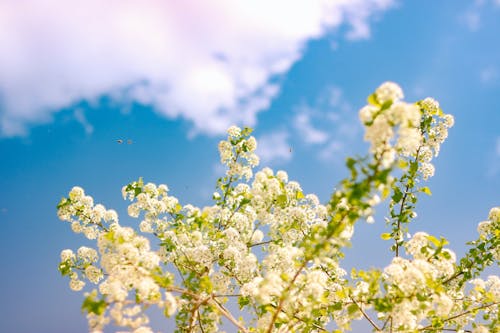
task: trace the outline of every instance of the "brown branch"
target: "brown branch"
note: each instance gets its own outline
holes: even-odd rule
[[[407,184],[405,189],[403,197],[401,202],[400,209],[398,216],[397,225],[398,232],[400,231],[401,225],[401,215],[403,211],[405,203],[406,200],[409,193],[408,191],[409,189],[409,184]],[[399,257],[399,246],[398,241],[399,240],[395,239],[396,244],[395,255],[397,257]]]
[[[245,327],[241,325],[241,323],[237,321],[227,308],[223,307],[225,306],[219,302],[214,298],[212,298],[212,300],[215,304],[224,317],[225,317],[238,328],[241,332],[246,333],[248,333],[248,331]]]
[[[287,295],[295,281],[298,277],[299,275],[305,267],[308,261],[309,260],[304,260],[304,261],[295,274],[285,290],[283,291],[278,303],[275,313],[274,313],[270,323],[266,332],[271,333],[272,331],[273,326],[276,320],[279,313],[280,313]]]
[[[490,307],[496,305],[500,304],[500,302],[492,302],[494,303],[484,304],[482,305],[463,312],[453,316],[447,318],[443,320],[443,323],[446,322],[453,320],[468,314],[472,312]],[[425,331],[423,330],[433,329],[433,327],[429,325],[425,327],[418,330],[421,331]]]
[[[381,330],[376,324],[366,313],[358,303],[351,297],[349,297],[352,301],[359,309],[362,314],[375,329],[377,331],[381,331]]]
[[[272,240],[268,240],[270,241],[265,241],[261,242],[248,245],[248,247],[251,247],[263,245],[267,244],[272,243]]]

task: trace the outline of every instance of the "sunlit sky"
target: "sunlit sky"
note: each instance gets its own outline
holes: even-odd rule
[[[432,96],[438,100],[445,112],[455,115],[455,125],[436,162],[436,174],[428,183],[434,195],[420,199],[412,232],[422,230],[447,237],[459,257],[466,250],[465,242],[476,237],[476,224],[486,218],[490,207],[500,206],[500,0],[467,1],[325,0],[194,1],[128,0],[123,1],[77,0],[1,0],[0,5],[0,243],[1,273],[0,332],[86,332],[87,324],[80,311],[83,294],[72,292],[57,270],[60,250],[91,244],[57,219],[55,205],[75,185],[80,185],[98,202],[119,212],[123,224],[136,225],[140,222],[126,217],[126,205],[120,194],[121,186],[142,176],[147,181],[166,184],[184,204],[208,205],[218,176],[223,172],[218,161],[217,144],[230,124],[254,126],[263,166],[287,170],[291,179],[299,181],[306,193],[316,193],[324,203],[346,172],[343,163],[347,156],[367,151],[357,113],[369,94],[383,81],[399,82],[408,102]],[[343,267],[382,267],[390,263],[389,245],[377,236],[384,230],[384,209],[380,206],[375,224],[359,223]],[[168,332],[171,328],[154,327]]]

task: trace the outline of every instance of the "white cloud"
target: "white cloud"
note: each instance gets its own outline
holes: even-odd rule
[[[181,117],[193,123],[193,132],[221,133],[232,123],[255,124],[257,113],[267,108],[280,89],[271,79],[285,73],[299,59],[308,40],[319,37],[343,24],[350,26],[347,38],[365,38],[369,36],[369,20],[393,5],[396,0],[215,0],[211,1],[191,0],[175,1],[153,0],[127,0],[115,1],[93,0],[80,1],[74,0],[2,0],[0,6],[0,111],[0,134],[8,136],[24,134],[30,125],[51,120],[52,114],[83,99],[92,101],[107,93],[123,101],[136,101],[154,106],[157,112],[169,118]]]
[[[294,118],[294,125],[295,129],[299,132],[299,136],[302,141],[309,144],[318,144],[325,143],[328,139],[328,134],[314,127],[311,122],[311,115],[307,107],[300,107],[297,112],[298,112]]]
[[[74,116],[77,121],[81,124],[84,129],[86,134],[88,135],[93,133],[94,129],[92,125],[93,124],[90,124],[86,118],[83,110],[81,109],[76,109],[74,112]]]
[[[289,134],[284,130],[274,132],[270,133],[257,138],[258,145],[256,153],[260,157],[261,161],[261,166],[266,166],[271,163],[281,163],[289,161],[292,157],[293,153],[290,145],[288,141]]]
[[[344,148],[344,144],[340,141],[334,140],[332,140],[319,152],[319,156],[322,160],[329,161],[335,158],[338,154],[342,152]]]
[[[361,136],[359,134],[361,128],[358,120],[357,113],[344,96],[342,89],[335,86],[329,86],[324,89],[316,98],[313,103],[309,104],[303,103],[295,109],[296,114],[293,122],[294,128],[297,133],[296,137],[303,143],[310,145],[314,145],[319,148],[318,152],[318,156],[321,160],[328,161],[332,161],[338,159],[339,154],[343,153],[347,145],[351,148]]]

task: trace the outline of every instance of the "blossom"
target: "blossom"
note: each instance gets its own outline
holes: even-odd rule
[[[421,103],[422,107],[428,112],[432,114],[436,114],[438,112],[439,108],[439,102],[434,99],[430,97],[426,97]]]
[[[60,258],[61,256],[61,261],[65,262],[66,261],[71,260],[75,260],[76,258],[76,257],[73,251],[69,249],[64,249],[66,250],[61,251]]]
[[[430,163],[427,163],[425,162],[421,164],[420,169],[421,172],[424,180],[426,180],[434,175],[435,170],[434,166]]]
[[[443,114],[437,101],[431,98],[415,103],[404,102],[402,89],[394,83],[386,82],[379,87],[358,113],[370,145],[368,156],[347,160],[351,175],[339,184],[328,203],[323,205],[316,194],[305,193],[300,183],[290,179],[286,171],[267,168],[255,171],[259,159],[255,152],[257,142],[248,128],[229,127],[227,138],[218,144],[220,159],[227,171],[217,182],[212,204],[204,207],[180,203],[164,184],[145,183],[141,178],[121,188],[123,198],[130,201],[127,210],[130,217],[138,218],[138,230],[120,225],[117,212],[97,202],[80,187],[74,187],[58,206],[58,218],[70,224],[72,230],[96,241],[97,248],[82,246],[75,251],[68,249],[61,251],[59,270],[68,277],[71,290],[82,290],[87,282],[97,285],[95,290],[86,294],[84,305],[90,330],[100,331],[109,323],[136,333],[152,332],[146,308],[157,305],[167,317],[174,316],[181,330],[219,332],[221,322],[229,322],[245,333],[248,323],[231,315],[227,299],[234,299],[252,320],[252,331],[301,332],[325,329],[332,320],[339,330],[348,330],[352,321],[376,315],[379,321],[368,319],[375,329],[396,332],[424,330],[429,323],[444,323],[459,331],[468,327],[478,318],[496,318],[500,299],[500,278],[494,275],[469,281],[472,286],[465,287],[462,279],[500,256],[495,236],[500,222],[500,207],[492,208],[487,220],[478,225],[479,239],[470,243],[472,255],[460,260],[444,241],[423,232],[410,233],[406,226],[415,216],[416,193],[426,189],[411,185],[427,179],[435,173],[432,159],[436,156],[454,121],[452,116]],[[395,221],[381,238],[392,240],[396,254],[385,268],[353,271],[349,280],[341,264],[341,259],[360,219],[374,224],[375,208],[386,197],[391,197],[390,214]],[[473,332],[487,331],[488,324],[477,324]]]
[[[241,129],[239,127],[232,125],[234,126],[229,127],[229,130],[228,128],[227,132],[231,138],[232,137],[235,138],[241,135]]]
[[[394,102],[399,100],[403,98],[404,97],[402,89],[396,83],[392,82],[385,82],[377,88],[375,92],[377,99],[378,102],[382,104],[388,101],[392,101]]]
[[[500,223],[500,207],[495,207],[490,210],[488,217],[489,220],[495,223]]]

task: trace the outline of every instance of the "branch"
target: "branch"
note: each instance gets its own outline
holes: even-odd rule
[[[214,298],[212,298],[213,301],[217,307],[224,317],[225,317],[237,327],[240,331],[244,333],[248,333],[248,331],[245,327],[241,325],[241,323],[236,320],[229,311],[224,306],[224,305],[219,302]]]
[[[268,240],[270,241],[265,241],[261,242],[248,245],[248,247],[251,247],[263,245],[272,243],[272,240]]]
[[[376,324],[366,313],[358,303],[350,296],[351,297],[349,297],[352,301],[359,309],[362,314],[375,329],[377,331],[381,331],[381,330]]]
[[[472,312],[490,307],[496,305],[500,304],[500,302],[492,302],[494,303],[484,304],[482,305],[463,312],[453,316],[447,318],[443,320],[443,323],[446,322],[453,320],[468,314]],[[421,331],[432,329],[436,330],[436,329],[429,325],[425,327],[418,330]]]
[[[404,194],[401,202],[400,209],[398,216],[397,225],[398,232],[400,231],[401,225],[401,215],[403,211],[405,203],[406,200],[409,192],[408,193],[409,188],[409,184],[407,184],[405,188]],[[396,244],[395,255],[397,257],[399,257],[399,247],[398,240],[395,240]]]
[[[270,323],[266,332],[271,333],[273,327],[278,315],[281,311],[288,292],[289,292],[296,279],[297,279],[299,275],[305,267],[308,261],[309,260],[304,260],[304,261],[295,274],[285,290],[283,292],[279,300],[275,313],[274,313]]]

